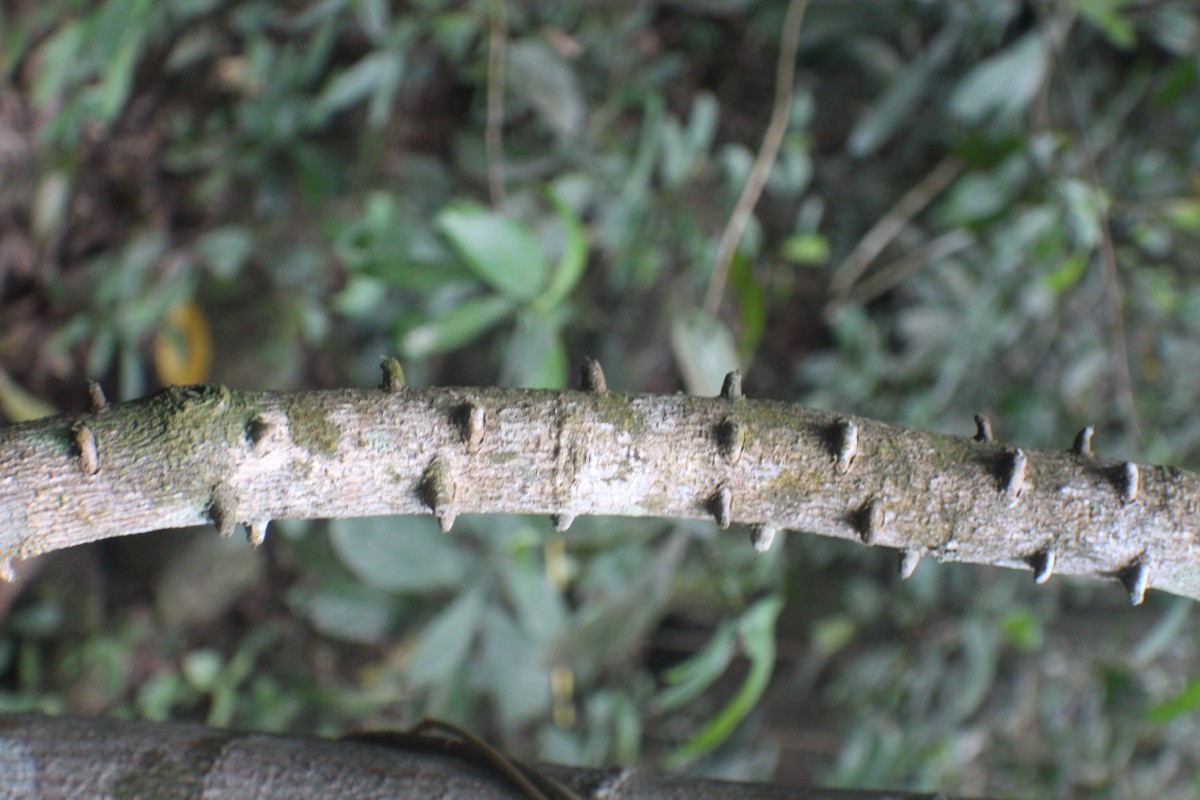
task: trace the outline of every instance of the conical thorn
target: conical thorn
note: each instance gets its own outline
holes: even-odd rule
[[[0,559],[0,582],[11,583],[15,580],[15,573],[12,564],[11,558]]]
[[[468,452],[475,453],[484,439],[487,416],[484,408],[475,403],[467,403],[459,408],[456,415],[462,439],[467,448]]]
[[[581,367],[581,387],[583,391],[598,394],[605,394],[608,390],[604,372],[599,362],[592,358],[586,358]]]
[[[1119,577],[1128,593],[1130,604],[1135,607],[1143,603],[1150,581],[1150,570],[1145,560],[1140,560],[1120,572]]]
[[[1121,499],[1123,504],[1129,504],[1137,502],[1140,494],[1140,471],[1137,465],[1132,462],[1125,462],[1121,469]]]
[[[1011,455],[1007,470],[1003,494],[1009,505],[1015,505],[1023,495],[1028,461],[1023,449],[1017,448]]]
[[[746,426],[741,422],[731,417],[725,417],[718,425],[716,430],[718,446],[725,459],[731,463],[738,463],[741,459],[747,436]]]
[[[753,546],[758,553],[765,553],[770,550],[776,538],[779,531],[779,527],[765,523],[754,527],[751,532],[751,539]]]
[[[250,545],[254,548],[258,548],[264,543],[269,523],[269,520],[261,520],[247,523],[247,539]]]
[[[101,385],[95,381],[89,381],[87,388],[91,407],[93,411],[98,412],[104,411],[109,405],[106,397]]]
[[[858,451],[859,430],[856,424],[848,418],[839,422],[837,438],[838,442],[835,465],[835,469],[838,474],[845,474],[850,471]]]
[[[261,457],[268,452],[273,432],[274,425],[264,414],[257,414],[246,425],[245,432],[254,453]]]
[[[915,549],[905,549],[900,552],[898,569],[899,575],[902,580],[906,580],[912,576],[921,559],[921,555],[919,551]]]
[[[1075,455],[1085,457],[1089,457],[1093,455],[1091,445],[1094,432],[1094,427],[1089,425],[1081,429],[1077,434],[1072,445],[1071,452]]]
[[[448,466],[441,458],[435,458],[427,469],[422,482],[421,491],[423,500],[437,519],[439,526],[443,532],[449,532],[458,513],[454,505],[456,493],[456,484]]]
[[[576,518],[575,514],[567,512],[551,515],[551,521],[556,531],[561,532],[566,532],[572,525]]]
[[[977,414],[973,417],[977,427],[977,431],[974,440],[983,443],[989,443],[993,441],[993,433],[990,421],[987,416],[981,414]]]
[[[743,386],[742,375],[739,370],[734,370],[725,376],[720,394],[722,398],[729,400],[741,399],[743,396]]]
[[[878,498],[871,498],[860,508],[855,516],[854,522],[863,543],[869,546],[874,544],[877,540],[884,523],[884,511],[883,504]]]
[[[1055,568],[1056,560],[1056,552],[1052,547],[1035,554],[1029,558],[1029,563],[1033,571],[1033,577],[1036,584],[1041,585],[1046,583],[1052,576]]]
[[[79,456],[81,468],[85,476],[92,476],[98,473],[99,469],[98,447],[95,435],[85,423],[76,423],[72,429],[73,438]]]
[[[721,529],[728,529],[732,521],[732,490],[727,486],[723,486],[709,498],[708,508]]]
[[[393,393],[402,390],[406,387],[406,382],[402,366],[398,360],[393,357],[386,356],[381,358],[381,369],[383,374],[381,386],[382,390],[389,393]]]
[[[221,484],[213,492],[208,513],[210,521],[216,528],[220,536],[224,538],[232,537],[237,526],[236,511],[236,503],[231,490],[226,484]]]

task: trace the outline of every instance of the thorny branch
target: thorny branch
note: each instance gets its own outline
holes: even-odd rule
[[[95,391],[92,411],[0,428],[0,559],[29,556],[101,538],[211,522],[226,537],[242,522],[253,544],[261,543],[270,519],[432,513],[447,532],[460,512],[551,514],[562,531],[580,514],[714,519],[720,526],[749,525],[754,546],[766,550],[780,530],[792,529],[896,548],[900,575],[910,575],[922,557],[1031,569],[1039,583],[1058,573],[1119,579],[1136,605],[1150,586],[1200,600],[1195,532],[1200,529],[1200,475],[1174,468],[1101,458],[1093,453],[1089,428],[1063,451],[1025,449],[996,442],[982,416],[976,437],[949,436],[778,402],[742,398],[740,375],[730,374],[719,398],[610,393],[596,361],[584,365],[582,391],[406,387],[398,362],[388,359],[380,388],[275,393],[235,391],[222,386],[173,387],[141,400],[111,406]]]

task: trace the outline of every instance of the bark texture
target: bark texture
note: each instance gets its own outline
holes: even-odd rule
[[[508,800],[526,798],[504,774],[430,751],[343,740],[328,740],[241,733],[189,724],[0,715],[0,795],[9,800],[75,800],[86,797],[137,798],[193,798],[207,800],[324,800],[328,798],[410,800]],[[952,800],[948,796],[889,792],[827,790],[661,777],[631,769],[598,770],[539,766],[538,771],[587,800]]]
[[[911,573],[921,557],[1030,569],[1040,583],[1056,572],[1120,580],[1136,605],[1149,587],[1200,599],[1196,533],[1200,528],[1200,476],[1179,469],[1097,458],[1087,429],[1063,452],[1025,449],[994,442],[984,419],[975,438],[936,434],[785,403],[741,398],[740,381],[731,375],[720,398],[608,393],[597,367],[588,367],[584,390],[563,392],[482,388],[411,389],[388,373],[381,388],[280,393],[235,391],[222,386],[174,387],[137,401],[21,424],[0,429],[0,558],[24,557],[105,537],[211,522],[226,536],[243,522],[253,543],[261,542],[269,519],[433,513],[446,531],[460,512],[549,514],[563,530],[578,514],[712,518],[722,526],[752,525],[756,545],[767,547],[778,529],[800,530],[898,549],[900,574]]]

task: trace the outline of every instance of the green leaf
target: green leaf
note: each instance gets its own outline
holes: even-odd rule
[[[735,630],[731,624],[722,624],[697,653],[683,662],[672,667],[663,674],[663,679],[671,686],[655,697],[655,705],[665,711],[671,711],[692,701],[713,683],[727,668],[735,653]]]
[[[760,600],[750,607],[738,622],[738,632],[745,654],[750,661],[750,667],[742,684],[722,710],[694,736],[670,754],[663,765],[668,769],[677,770],[708,754],[724,742],[760,699],[768,684],[774,668],[775,656],[775,623],[784,604],[781,595],[771,595]]]
[[[390,50],[377,50],[370,53],[329,81],[316,101],[315,112],[319,121],[323,121],[326,117],[350,107],[370,97],[372,101],[368,121],[375,128],[387,119],[387,105],[398,87],[404,71],[404,58],[402,53]]]
[[[455,349],[472,342],[512,313],[515,307],[512,301],[504,297],[490,296],[469,299],[453,309],[407,331],[400,336],[398,346],[406,358],[415,359]]]
[[[202,648],[188,653],[181,662],[181,674],[191,687],[200,692],[205,693],[210,692],[216,685],[224,664],[223,656],[213,648]]]
[[[980,63],[963,78],[950,96],[949,105],[951,113],[966,122],[978,122],[992,114],[1010,117],[1023,113],[1042,86],[1050,63],[1049,47],[1045,32],[1034,30],[1003,50]]]
[[[1182,231],[1194,232],[1200,229],[1200,199],[1189,198],[1173,200],[1167,203],[1164,210],[1164,216],[1171,225]]]
[[[564,230],[566,238],[564,249],[551,275],[549,284],[538,300],[538,305],[545,309],[553,308],[562,302],[578,284],[584,272],[587,260],[588,246],[583,226],[573,209],[552,191],[547,191],[546,196],[553,207]]]
[[[482,591],[478,589],[469,589],[425,627],[409,661],[407,673],[410,680],[415,686],[426,687],[441,683],[458,669],[468,656],[484,608]]]
[[[586,107],[578,80],[571,65],[548,46],[535,39],[522,39],[512,44],[508,51],[506,70],[506,82],[515,96],[526,101],[560,138],[567,138],[581,131],[586,113]]]
[[[671,345],[688,393],[697,396],[714,396],[718,394],[726,374],[741,367],[732,335],[723,322],[710,316],[700,309],[693,308],[676,315],[671,323]]]
[[[507,558],[500,567],[506,595],[524,632],[536,641],[547,641],[562,633],[568,627],[568,614],[566,605],[560,592],[551,585],[540,562],[535,561],[526,565],[519,564]]]
[[[415,593],[436,591],[460,585],[470,558],[457,548],[453,540],[442,534],[430,516],[396,516],[329,520],[330,542],[337,555],[356,577],[367,585],[388,591]]]
[[[552,663],[569,664],[584,672],[598,665],[620,660],[648,632],[661,616],[669,595],[670,579],[684,553],[688,537],[676,534],[657,550],[649,561],[630,579],[623,572],[616,594],[608,599],[583,605],[575,623],[554,641],[547,658]],[[642,548],[633,548],[632,552],[642,555]]]
[[[730,278],[730,286],[736,298],[741,319],[741,332],[737,344],[740,361],[747,361],[757,348],[766,326],[766,307],[763,288],[755,275],[752,261],[739,251],[735,251],[731,265]]]
[[[500,379],[501,385],[525,388],[539,388],[560,389],[566,386],[568,374],[568,357],[556,324],[544,314],[533,312],[525,312],[518,315],[512,337],[509,342]]]
[[[236,225],[227,225],[211,230],[198,238],[195,245],[198,255],[208,267],[215,277],[227,280],[234,278],[240,271],[248,259],[253,247],[253,234],[247,227]]]
[[[494,288],[516,300],[526,301],[534,299],[545,285],[549,269],[544,256],[534,235],[526,226],[474,204],[457,204],[447,208],[438,215],[436,225],[454,249],[476,275]]]
[[[1022,652],[1029,653],[1036,651],[1041,647],[1044,637],[1043,627],[1039,618],[1026,609],[1021,609],[1012,612],[1001,622],[1000,631],[1005,640],[1011,645]]]
[[[288,603],[297,614],[309,620],[318,631],[333,638],[360,643],[373,643],[381,641],[387,635],[394,620],[396,603],[392,597],[376,589],[353,583],[342,583],[314,589],[297,588],[288,593]]]
[[[1162,702],[1151,707],[1147,712],[1147,718],[1152,722],[1158,724],[1166,724],[1183,715],[1195,712],[1200,706],[1200,674],[1191,679],[1183,690],[1176,695]]]
[[[491,607],[485,612],[482,628],[482,676],[502,727],[511,730],[546,713],[550,705],[549,673],[541,658],[541,649],[501,608]]]
[[[1041,282],[1044,287],[1053,293],[1060,294],[1074,286],[1084,274],[1090,261],[1091,252],[1079,251],[1070,255],[1051,271],[1043,276]]]
[[[1122,13],[1125,7],[1133,5],[1133,0],[1078,0],[1070,5],[1084,18],[1100,29],[1114,46],[1127,50],[1136,45],[1136,31],[1130,15],[1125,17]]]
[[[797,264],[806,265],[817,265],[825,263],[829,259],[830,249],[828,240],[819,233],[806,233],[794,235],[785,240],[782,245],[782,255],[784,259]]]

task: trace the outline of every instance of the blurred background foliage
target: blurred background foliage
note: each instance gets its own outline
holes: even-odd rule
[[[736,251],[719,308],[703,308],[716,242],[748,175],[770,114],[783,1],[522,3],[510,1],[18,0],[0,5],[0,408],[8,421],[82,407],[85,377],[127,400],[167,384],[218,381],[255,390],[375,384],[380,354],[400,355],[411,383],[568,387],[583,355],[599,357],[615,390],[714,394],[725,371],[741,367],[749,393],[964,434],[975,411],[989,412],[1001,438],[1061,448],[1087,423],[1104,455],[1200,468],[1200,10],[1171,0],[814,0],[803,26],[788,124],[764,194]],[[426,714],[463,722],[512,753],[568,763],[638,763],[736,778],[1031,797],[1192,798],[1200,781],[1200,629],[1189,602],[1155,594],[1133,611],[1115,586],[1058,578],[1039,588],[1021,573],[923,562],[909,582],[896,581],[894,554],[791,534],[757,557],[746,539],[697,523],[582,518],[563,536],[545,519],[475,516],[444,537],[427,517],[277,523],[260,551],[198,531],[107,542],[32,561],[0,602],[0,709],[192,719],[256,729],[325,733],[411,724]]]

